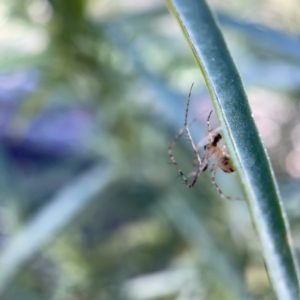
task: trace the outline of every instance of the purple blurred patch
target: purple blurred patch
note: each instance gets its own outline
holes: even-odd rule
[[[39,76],[38,72],[34,71],[23,71],[11,73],[0,74],[0,135],[4,148],[16,158],[19,160],[39,160],[55,158],[62,158],[74,154],[79,154],[85,150],[85,144],[95,125],[95,115],[92,108],[80,106],[75,103],[67,106],[51,108],[46,111],[42,111],[32,119],[28,128],[21,133],[13,132],[14,122],[14,118],[20,106],[27,98],[38,86]]]

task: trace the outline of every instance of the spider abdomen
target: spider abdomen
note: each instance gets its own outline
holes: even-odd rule
[[[219,168],[221,168],[224,172],[229,173],[230,173],[235,171],[232,165],[228,156],[224,155],[223,155],[221,159],[219,160],[218,164]]]

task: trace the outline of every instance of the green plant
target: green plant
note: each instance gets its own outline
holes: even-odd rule
[[[232,60],[222,35],[205,1],[187,0],[167,0],[169,9],[173,13],[180,25],[189,43],[197,63],[201,70],[212,99],[216,113],[223,128],[223,132],[229,151],[242,183],[243,190],[251,212],[253,222],[261,242],[264,257],[273,287],[279,299],[286,300],[298,299],[299,293],[299,286],[296,271],[296,260],[291,245],[291,239],[285,214],[272,168],[266,151],[261,140],[253,118],[251,112],[241,79]]]

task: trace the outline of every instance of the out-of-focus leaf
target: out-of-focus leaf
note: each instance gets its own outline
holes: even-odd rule
[[[72,220],[93,200],[95,196],[109,184],[112,178],[107,172],[107,168],[100,164],[77,179],[61,190],[47,206],[33,218],[25,228],[14,236],[11,239],[4,249],[0,258],[2,267],[0,273],[0,293],[3,293],[8,284],[20,270],[20,267],[38,251]]]
[[[239,31],[253,42],[255,41],[259,41],[259,43],[267,46],[275,52],[279,52],[291,58],[292,57],[298,60],[300,59],[300,50],[299,52],[300,45],[300,41],[296,38],[283,32],[277,31],[260,25],[260,26],[234,18],[232,18],[221,13],[217,13],[217,18],[221,25],[231,27]]]
[[[239,270],[235,269],[229,258],[223,251],[219,249],[213,237],[213,235],[206,226],[183,199],[180,195],[174,193],[170,193],[162,204],[163,211],[172,224],[189,244],[195,247],[201,253],[201,257],[204,262],[210,265],[221,283],[222,282],[228,289],[228,295],[230,295],[230,299],[253,299],[248,292]]]

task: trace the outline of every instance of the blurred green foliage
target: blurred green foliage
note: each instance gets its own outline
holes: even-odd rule
[[[91,300],[102,299],[275,299],[268,280],[257,239],[250,223],[246,204],[242,202],[227,202],[219,198],[210,181],[209,174],[202,175],[195,189],[189,190],[183,185],[167,155],[167,147],[183,124],[185,105],[190,83],[196,82],[190,111],[192,115],[208,110],[211,106],[203,81],[177,25],[161,3],[94,0],[58,1],[30,0],[24,1],[4,1],[0,6],[1,23],[0,90],[1,115],[0,182],[2,192],[0,216],[1,248],[0,299],[62,299]],[[299,164],[295,158],[300,149],[297,134],[299,127],[299,97],[300,85],[299,58],[290,51],[298,42],[291,34],[298,34],[295,28],[281,18],[277,24],[260,3],[245,1],[242,7],[234,2],[224,8],[218,1],[211,1],[212,8],[223,15],[220,21],[230,49],[245,82],[256,121],[270,153],[282,193],[285,198],[297,251],[299,243]],[[187,174],[192,170],[193,154],[184,138],[175,150],[176,158]],[[239,196],[235,176],[218,173],[216,178],[226,194]],[[205,124],[200,122],[193,127],[193,136],[200,141],[205,134]],[[299,5],[288,2],[282,9],[285,18],[295,14]],[[252,13],[247,22],[239,21],[249,8]],[[254,21],[260,23],[263,28],[253,25]],[[255,4],[260,13],[255,15]]]

